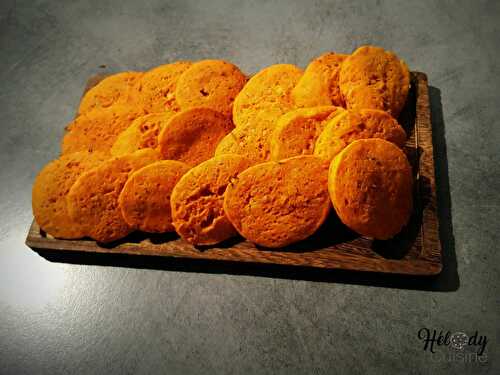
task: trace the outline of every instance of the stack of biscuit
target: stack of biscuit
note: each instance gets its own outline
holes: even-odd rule
[[[379,47],[362,46],[350,55],[327,53],[312,60],[305,70],[290,64],[271,65],[249,78],[236,66],[223,60],[182,61],[160,66],[146,72],[126,72],[109,76],[84,94],[76,117],[66,128],[60,157],[47,165],[37,176],[32,190],[32,203],[35,219],[43,231],[57,238],[74,239],[88,237],[102,243],[109,243],[123,238],[134,231],[159,233],[175,231],[191,245],[215,245],[238,234],[261,247],[278,248],[303,240],[315,233],[333,211],[345,225],[361,235],[379,239],[392,238],[407,224],[412,210],[412,171],[402,148],[407,137],[397,118],[406,102],[410,83],[408,67],[396,55]]]

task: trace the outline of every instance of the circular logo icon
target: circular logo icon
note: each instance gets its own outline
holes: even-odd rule
[[[465,333],[461,332],[457,332],[453,334],[452,333],[450,341],[451,343],[451,347],[456,350],[462,350],[468,343],[468,337]]]

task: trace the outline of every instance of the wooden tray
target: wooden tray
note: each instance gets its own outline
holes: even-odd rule
[[[411,72],[411,88],[407,105],[399,119],[409,136],[406,146],[406,151],[414,170],[415,178],[415,209],[410,223],[398,236],[388,241],[378,241],[358,236],[340,223],[334,214],[314,236],[302,242],[277,250],[262,249],[240,238],[227,241],[219,246],[202,248],[197,248],[188,244],[174,234],[150,235],[135,233],[113,244],[101,245],[91,240],[63,240],[55,239],[45,234],[33,220],[26,241],[27,245],[36,250],[67,251],[159,256],[273,264],[291,266],[301,266],[328,269],[340,269],[416,275],[434,275],[439,273],[442,268],[437,212],[432,137],[427,79],[425,73]],[[98,83],[104,76],[96,76],[89,80],[86,90]]]

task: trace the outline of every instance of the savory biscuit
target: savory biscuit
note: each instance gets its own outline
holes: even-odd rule
[[[195,245],[213,245],[238,234],[226,217],[223,208],[223,201],[224,193],[229,182],[241,172],[250,166],[250,161],[240,155],[220,155],[204,162],[193,168],[182,177],[173,190],[171,197],[173,224],[178,234],[188,242]]]
[[[193,64],[181,75],[177,83],[175,94],[177,102],[182,110],[189,109],[195,107],[207,107],[218,111],[227,116],[231,116],[234,99],[246,83],[246,77],[237,66],[222,60],[204,60]]]
[[[273,131],[273,127],[266,123],[256,124],[250,123],[238,127],[233,130],[220,141],[215,151],[215,155],[232,154],[242,155],[251,160],[252,164],[255,164],[269,160],[270,156],[270,141]]]
[[[168,122],[175,112],[168,110],[161,113],[155,113],[142,116],[133,121],[131,125],[118,136],[111,149],[110,152],[112,156],[120,156],[131,153],[144,148],[152,148],[154,149],[158,147],[158,135]]]
[[[168,110],[177,111],[179,108],[175,98],[175,91],[177,82],[182,73],[188,69],[192,63],[185,61],[181,61],[173,63],[159,66],[145,73],[139,81],[137,87],[140,103],[148,113],[162,112]]]
[[[316,141],[319,136],[326,126],[326,123],[344,111],[342,107],[328,106],[320,106],[316,107],[304,108],[294,110],[280,117],[274,130],[271,140],[271,160],[279,160],[295,156],[313,154]]]
[[[117,104],[110,107],[100,109],[100,108],[81,114],[66,127],[68,131],[63,138],[62,145],[62,154],[66,154],[79,151],[98,151],[109,152],[111,148],[121,132],[128,128],[134,120],[144,114],[142,108]]]
[[[380,138],[358,140],[352,143],[336,156],[330,166],[328,183],[330,196],[336,212],[343,223],[353,230],[363,235],[379,239],[388,239],[399,233],[408,222],[412,209],[412,172],[411,167],[403,151],[392,143]]]
[[[407,65],[393,53],[378,47],[364,46],[359,48],[343,62],[340,70],[339,81],[340,89],[348,109],[359,109],[368,108],[384,110],[397,117],[405,104],[408,94],[410,82],[410,75]]]
[[[70,188],[80,175],[86,171],[95,167],[106,159],[106,155],[102,153],[75,152],[71,154],[62,156],[58,159],[51,162],[44,167],[37,176],[33,185],[32,192],[32,207],[34,216],[36,221],[42,230],[51,235],[58,238],[73,239],[84,237],[85,233],[82,227],[72,220],[69,215],[66,201],[66,197]]]
[[[87,91],[81,100],[78,112],[79,114],[85,113],[97,108],[107,108],[116,103],[123,104],[127,104],[137,100],[137,93],[135,89],[135,86],[143,74],[139,72],[124,72],[111,75],[105,78],[96,85]]]
[[[125,184],[121,192],[118,200],[122,215],[127,224],[132,228],[151,233],[159,233],[173,231],[172,219],[170,203],[170,198],[174,187],[178,181],[190,168],[187,164],[173,160],[163,160],[148,165],[132,173]]]
[[[329,163],[312,155],[303,155],[279,161],[272,161],[252,166],[240,174],[228,186],[225,194],[224,205],[224,210],[229,220],[241,235],[252,242],[263,246],[272,248],[283,247],[306,238],[313,234],[327,218],[330,207],[330,202],[327,185]]]
[[[102,243],[118,240],[134,231],[123,218],[118,202],[119,196],[130,174],[138,169],[161,159],[158,151],[150,149],[144,149],[128,155],[109,159],[98,166],[81,174],[71,188],[67,196],[68,210],[71,218],[83,228],[84,234]]]
[[[212,157],[218,144],[234,127],[233,123],[229,118],[214,110],[208,108],[196,107],[191,109],[181,112],[173,116],[161,132],[159,136],[159,149],[164,159],[179,160],[193,166],[198,164]]]
[[[279,117],[294,108],[291,92],[299,80],[302,75],[302,70],[294,65],[288,64],[276,64],[262,70],[251,78],[236,97],[233,107],[233,120],[236,127],[243,126],[250,124],[261,124],[267,128],[274,126]]]
[[[379,138],[384,139],[393,143],[402,148],[406,141],[406,133],[399,123],[389,114],[381,110],[364,109],[362,110],[347,110],[329,122],[318,138],[315,145],[314,154],[327,160],[331,160],[350,143],[358,139],[375,138]]]
[[[310,107],[331,105],[338,106],[344,106],[344,102],[339,87],[339,75],[341,63],[349,56],[347,55],[330,52],[322,55],[310,62],[300,80],[292,91],[292,97],[295,103],[299,107]]]

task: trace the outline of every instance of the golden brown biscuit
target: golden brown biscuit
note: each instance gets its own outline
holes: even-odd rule
[[[66,154],[79,151],[98,151],[109,152],[119,134],[129,127],[134,120],[144,114],[141,108],[117,104],[103,109],[98,108],[80,115],[67,126],[68,131],[65,135],[62,142],[62,154]]]
[[[273,161],[256,165],[247,169],[229,184],[225,193],[224,210],[229,220],[241,235],[254,243],[271,248],[283,247],[306,238],[313,234],[325,220],[328,215],[330,207],[327,185],[329,163],[312,155],[306,155],[291,158],[280,161]]]
[[[314,154],[327,160],[331,160],[350,143],[358,139],[375,138],[382,138],[395,144],[399,147],[403,147],[406,141],[406,134],[404,130],[393,117],[386,112],[379,110],[365,109],[363,110],[348,110],[338,116],[329,122],[318,138],[315,145]]]
[[[166,125],[175,112],[168,110],[161,113],[156,113],[142,116],[133,121],[131,125],[118,136],[111,149],[110,152],[112,156],[120,156],[128,154],[144,148],[151,148],[156,149],[158,146],[158,137],[160,132]]]
[[[232,154],[236,154],[241,155],[251,160],[252,164],[255,164],[269,160],[270,156],[270,139],[272,135],[274,127],[262,123],[257,125],[250,123],[238,127],[234,129],[220,141],[215,151],[215,155]]]
[[[217,145],[234,127],[231,120],[217,111],[208,108],[196,107],[179,113],[172,117],[160,134],[159,139],[159,149],[164,159],[178,160],[186,163],[192,166],[196,165],[214,156]]]
[[[118,103],[119,104],[127,104],[135,102],[137,99],[137,93],[135,89],[137,82],[141,77],[144,74],[140,72],[124,72],[111,75],[105,78],[92,88],[86,92],[81,101],[78,112],[81,114],[85,113],[97,108],[106,108]]]
[[[233,109],[233,120],[236,127],[259,124],[267,128],[273,127],[280,116],[288,112],[294,108],[291,92],[299,80],[302,75],[302,70],[294,65],[288,64],[278,64],[265,68],[251,78],[237,96],[234,102]]]
[[[408,222],[412,209],[412,172],[411,167],[403,151],[392,143],[381,139],[374,138],[355,141],[345,148],[334,160],[331,164],[329,172],[329,191],[332,202],[339,217],[344,224],[360,234],[378,239],[388,239],[399,233]]]
[[[170,197],[173,189],[177,182],[190,168],[187,164],[173,160],[163,160],[148,165],[132,173],[125,184],[121,192],[118,200],[122,215],[124,219],[131,228],[137,229],[145,232],[158,233],[173,231],[172,218],[170,204]]]
[[[181,109],[184,110],[196,107],[204,107],[216,110],[227,116],[231,116],[234,99],[246,83],[246,76],[240,71],[238,67],[228,62],[221,60],[204,60],[193,64],[183,73],[178,80],[175,92],[176,99]]]
[[[172,192],[171,201],[173,223],[178,234],[188,242],[195,245],[214,245],[238,234],[225,216],[223,208],[223,197],[227,186],[231,179],[250,166],[250,161],[240,155],[228,155],[217,156],[200,164],[192,169],[182,177]]]
[[[313,154],[316,141],[319,136],[326,126],[326,123],[344,111],[342,107],[328,106],[318,106],[320,107],[303,108],[292,111],[280,117],[274,130],[271,140],[271,160],[279,160],[295,156]]]
[[[32,192],[32,207],[34,216],[36,221],[42,230],[51,235],[58,238],[73,239],[80,238],[86,235],[83,228],[71,219],[68,213],[66,201],[66,197],[70,188],[80,175],[86,171],[95,167],[101,163],[106,159],[106,155],[98,152],[93,153],[83,152],[78,152],[62,156],[58,159],[51,162],[44,167],[37,176],[33,185]]]
[[[177,82],[182,73],[191,66],[191,62],[183,61],[173,63],[159,66],[145,73],[139,81],[137,87],[139,95],[139,100],[141,104],[148,113],[153,113],[162,112],[168,110],[178,111],[179,108],[175,98],[175,91]]]
[[[123,218],[118,202],[119,195],[129,176],[133,172],[160,159],[159,152],[151,149],[143,149],[131,154],[110,159],[102,163],[98,166],[81,174],[71,188],[67,196],[68,211],[71,218],[81,226],[85,234],[97,241],[105,243],[114,241],[124,237],[133,231]]]
[[[348,109],[362,109],[367,108],[384,110],[397,117],[406,103],[410,82],[409,70],[404,61],[399,59],[395,54],[382,48],[371,46],[364,46],[359,48],[342,63],[339,79],[340,89]]]
[[[339,77],[340,67],[342,63],[348,55],[338,54],[331,52],[322,55],[310,62],[300,80],[292,91],[292,96],[297,107],[310,107],[331,105],[338,106],[344,106],[344,102],[339,87]]]

